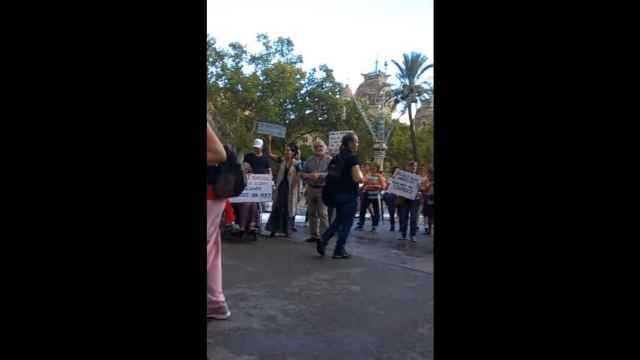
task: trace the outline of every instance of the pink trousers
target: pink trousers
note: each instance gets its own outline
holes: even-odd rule
[[[223,212],[225,204],[225,200],[207,200],[207,302],[208,306],[216,305],[226,301],[222,289],[222,267],[221,250],[222,252],[220,227],[221,221],[221,216]]]

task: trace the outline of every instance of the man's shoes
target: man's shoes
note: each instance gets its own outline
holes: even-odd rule
[[[348,259],[352,256],[351,255],[347,253],[347,251],[343,248],[339,249],[336,249],[332,257],[334,259]]]
[[[415,243],[417,242],[415,236],[410,236],[410,241],[414,243]]]
[[[320,256],[324,256],[327,245],[327,241],[320,239],[319,239],[316,244],[316,248],[318,253]]]
[[[304,241],[310,243],[317,242],[320,240],[312,237],[309,238]]]
[[[371,230],[372,233],[376,233],[377,229],[376,231],[376,226],[373,226]]]
[[[207,311],[207,318],[209,319],[224,320],[228,319],[231,315],[231,314],[227,305],[224,301],[223,303],[211,306],[208,306]]]
[[[394,232],[395,230],[394,225],[391,225],[390,229],[389,230],[390,232]]]
[[[406,235],[404,235],[404,234],[400,236],[402,237],[397,240],[403,241],[407,240]]]
[[[359,231],[363,230],[363,226],[361,225],[359,225],[355,227],[354,230],[355,231]]]

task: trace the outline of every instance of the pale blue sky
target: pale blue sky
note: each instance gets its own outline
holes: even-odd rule
[[[427,0],[254,0],[207,0],[207,31],[221,46],[236,41],[255,51],[260,49],[255,40],[257,34],[263,32],[275,39],[279,36],[291,38],[295,45],[295,52],[302,55],[305,70],[325,64],[332,68],[338,81],[349,84],[354,92],[362,80],[362,73],[373,71],[377,56],[382,70],[384,61],[388,61],[387,73],[396,74],[396,68],[389,60],[393,59],[401,63],[402,54],[415,51],[425,54],[433,63],[433,0]],[[423,78],[432,79],[433,73],[430,69]]]

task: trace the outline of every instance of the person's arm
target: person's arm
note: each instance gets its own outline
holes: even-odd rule
[[[216,135],[210,127],[207,123],[207,165],[215,165],[221,163],[225,161],[227,156],[222,144]]]
[[[302,170],[299,174],[302,179],[306,181],[306,180],[310,180],[310,174],[311,172],[309,164],[309,160],[307,161],[306,161],[302,169]]]
[[[354,165],[352,168],[352,178],[354,182],[358,183],[362,183],[364,182],[364,178],[359,166],[360,165]]]
[[[273,154],[271,150],[272,141],[272,137],[273,136],[269,135],[266,149],[267,151],[266,153],[273,161],[280,162],[280,157]]]
[[[387,185],[386,182],[386,180],[383,174],[381,172],[379,175],[380,182],[379,183],[379,190],[385,189]]]

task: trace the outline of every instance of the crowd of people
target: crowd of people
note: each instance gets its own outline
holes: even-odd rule
[[[404,170],[420,176],[419,190],[415,198],[408,199],[386,191],[390,185],[378,163],[361,164],[357,154],[359,143],[358,135],[350,133],[342,138],[339,151],[333,158],[327,154],[327,145],[320,139],[316,139],[313,144],[314,155],[305,161],[300,158],[300,150],[295,143],[288,143],[280,156],[273,153],[271,136],[267,138],[266,148],[263,139],[256,139],[253,145],[253,152],[247,154],[242,161],[242,173],[247,174],[271,174],[274,178],[272,207],[267,223],[262,228],[261,213],[265,211],[263,203],[241,203],[231,204],[228,199],[217,197],[212,184],[215,180],[208,181],[207,198],[207,318],[228,319],[231,314],[222,291],[221,234],[226,225],[235,224],[243,239],[249,234],[254,241],[263,228],[273,237],[280,236],[289,237],[291,232],[296,232],[295,219],[299,201],[303,196],[306,201],[310,237],[304,241],[316,244],[316,252],[323,257],[331,239],[337,235],[337,239],[333,254],[333,259],[348,259],[351,255],[347,252],[346,245],[357,213],[359,212],[358,222],[354,230],[363,231],[366,221],[366,213],[370,214],[372,232],[376,232],[384,219],[384,204],[388,210],[391,233],[395,231],[396,213],[399,219],[400,240],[416,241],[420,208],[425,221],[425,235],[433,234],[433,172],[426,167],[421,168],[418,175],[418,163],[411,161]],[[218,167],[226,161],[230,148],[223,145],[208,124],[207,129],[207,162],[209,167]],[[391,175],[395,174],[396,168],[392,168]]]

